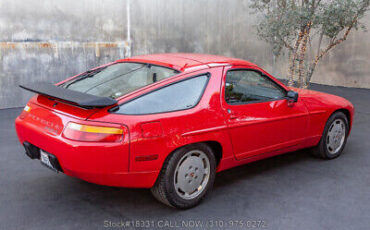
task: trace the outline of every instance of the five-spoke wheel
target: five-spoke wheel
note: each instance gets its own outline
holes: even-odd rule
[[[207,144],[201,143],[185,146],[173,152],[166,160],[159,176],[154,186],[151,190],[154,196],[160,201],[170,206],[183,209],[192,207],[198,204],[210,189],[214,183],[216,167],[216,161],[215,156],[211,148]]]
[[[343,150],[345,146],[348,134],[349,129],[349,125],[348,120],[345,114],[339,111],[331,115],[328,120],[325,126],[322,137],[318,145],[311,149],[311,153],[316,156],[326,159],[331,159],[335,158],[339,156]]]
[[[180,197],[184,199],[191,199],[197,197],[204,189],[208,183],[209,179],[210,169],[210,165],[209,160],[206,154],[199,150],[194,150],[186,153],[180,160],[175,170],[174,178],[174,182],[175,190]]]
[[[343,145],[345,139],[346,133],[346,129],[344,121],[341,119],[335,119],[331,124],[329,128],[328,133],[326,139],[326,143],[327,149],[330,154],[335,154],[340,150]]]

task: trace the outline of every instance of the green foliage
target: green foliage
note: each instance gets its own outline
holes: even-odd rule
[[[279,7],[272,7],[272,0],[264,0],[262,1],[254,0],[252,7],[263,13],[262,19],[257,27],[258,36],[265,41],[271,44],[275,55],[279,55],[286,42],[291,43],[295,38],[297,36],[300,25],[297,21],[300,20],[300,16],[299,11],[295,6],[289,3],[283,4]]]
[[[343,0],[338,0],[336,1],[331,1],[328,3],[324,3],[322,4],[318,13],[317,21],[315,23],[322,26],[322,30],[323,34],[329,38],[335,38],[342,31],[346,28],[352,26],[356,31],[359,27],[359,22],[357,19],[362,17],[367,9],[367,7],[363,8],[364,4],[369,1]],[[361,23],[361,28],[365,30],[365,26]]]
[[[313,72],[318,61],[333,47],[339,44],[345,40],[352,29],[356,30],[360,28],[366,30],[365,26],[359,22],[369,8],[370,0],[252,0],[251,8],[261,16],[261,20],[257,26],[257,32],[259,37],[271,45],[276,56],[280,54],[284,49],[288,49],[292,53],[294,58],[299,57],[301,62],[306,56],[307,40],[311,42],[318,37],[318,52],[311,64],[304,63],[300,68],[303,66],[308,66],[309,71],[303,71],[300,69],[299,73],[309,73],[308,80],[310,80]],[[327,41],[327,48],[322,50],[319,48],[323,40]],[[292,69],[296,68],[295,62],[299,60],[291,60],[291,65]],[[292,75],[295,75],[293,70]]]
[[[285,44],[285,42],[290,43],[294,40],[297,35],[298,31],[300,25],[295,22],[299,20],[299,16],[295,10],[290,11],[286,10],[280,10],[279,7],[271,10],[268,14],[264,15],[264,18],[258,26],[257,28],[258,36],[273,46],[273,50],[276,55],[278,55]]]
[[[270,43],[279,43],[273,45],[277,47],[284,45],[284,41],[291,42],[295,39],[298,34],[298,31],[309,22],[312,22],[312,28],[317,29],[330,39],[336,36],[342,31],[353,23],[353,27],[356,29],[361,28],[366,29],[363,24],[360,25],[358,21],[353,22],[354,18],[360,19],[368,9],[369,0],[329,0],[325,1],[311,0],[256,0],[252,0],[251,8],[255,9],[261,13],[262,13],[262,19],[257,27],[258,35],[264,40]],[[312,4],[318,4],[315,6]]]

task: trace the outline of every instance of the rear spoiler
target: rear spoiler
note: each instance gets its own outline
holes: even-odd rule
[[[117,104],[117,101],[111,98],[107,97],[102,97],[88,94],[63,88],[50,83],[44,82],[37,82],[29,84],[20,85],[18,86],[22,88],[29,91],[65,101],[87,109],[97,107],[105,107]]]

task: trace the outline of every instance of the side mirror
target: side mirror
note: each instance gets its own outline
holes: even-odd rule
[[[292,91],[293,90],[287,92],[287,97],[286,95],[288,102],[297,102],[298,100],[298,92]]]

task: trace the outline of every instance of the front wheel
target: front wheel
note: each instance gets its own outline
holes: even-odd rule
[[[155,184],[151,190],[153,195],[160,201],[165,204],[176,208],[185,209],[190,208],[198,204],[212,187],[214,182],[216,170],[216,160],[212,150],[208,145],[201,143],[182,147],[171,154],[166,160]]]
[[[321,139],[319,143],[316,147],[312,148],[311,151],[312,155],[320,157],[326,159],[333,159],[339,156],[342,152],[345,146],[347,140],[349,129],[348,119],[344,113],[340,112],[336,112],[330,116],[325,126],[323,134]]]

